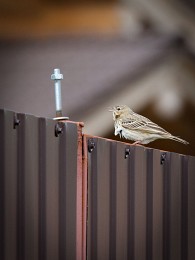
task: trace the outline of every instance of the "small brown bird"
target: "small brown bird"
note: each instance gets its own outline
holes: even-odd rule
[[[117,105],[119,106],[112,107],[109,111],[113,112],[113,117],[115,130],[115,134],[130,140],[135,141],[133,144],[147,144],[157,139],[169,139],[174,140],[180,142],[184,144],[188,144],[188,142],[178,137],[172,135],[168,132],[156,124],[151,121],[147,118],[136,113],[131,110],[128,106],[124,105]]]

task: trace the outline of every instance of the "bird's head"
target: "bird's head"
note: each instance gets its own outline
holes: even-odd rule
[[[120,105],[112,107],[108,110],[111,112],[113,112],[113,119],[115,120],[121,116],[122,115],[128,114],[132,112],[132,111],[128,106],[124,105]]]

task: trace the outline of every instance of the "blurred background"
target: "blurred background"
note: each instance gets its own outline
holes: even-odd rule
[[[96,135],[108,138],[117,138],[113,135],[114,129],[112,116],[108,111],[109,106],[124,104],[128,105],[135,111],[149,118],[173,134],[191,142],[188,146],[172,141],[157,140],[147,146],[186,154],[195,155],[195,13],[195,0],[107,0],[101,1],[91,0],[0,0],[0,107],[18,112],[32,114],[36,116],[54,118],[55,114],[54,83],[50,78],[54,68],[59,68],[63,74],[62,89],[63,115],[69,116],[71,121],[81,121],[85,123],[84,132],[91,135]]]

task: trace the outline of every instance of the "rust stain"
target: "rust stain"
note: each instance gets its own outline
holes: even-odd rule
[[[87,229],[87,179],[88,164],[87,155],[88,151],[87,146],[86,135],[83,135],[83,154],[82,161],[83,179],[83,187],[82,202],[83,214],[82,218],[83,232],[83,240],[82,238],[83,245],[82,243],[83,251],[83,260],[86,259],[86,251],[87,231],[86,233]]]
[[[77,221],[77,229],[76,248],[76,259],[78,260],[82,260],[83,250],[83,226],[82,219],[83,211],[82,202],[83,184],[82,175],[83,177],[82,170],[82,128],[79,122],[78,124],[77,122],[78,143],[77,150]]]

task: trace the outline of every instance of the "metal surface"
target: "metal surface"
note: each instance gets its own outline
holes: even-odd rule
[[[186,226],[188,227],[186,233],[185,231],[185,235],[184,239],[186,238],[185,242],[188,246],[187,248],[183,248],[183,253],[189,257],[187,258],[191,260],[195,259],[195,245],[194,247],[195,241],[195,226],[194,222],[195,216],[195,202],[194,204],[195,196],[195,158],[190,156],[188,159],[188,165],[186,161],[185,162],[184,166],[187,170],[187,174],[186,175],[184,174],[185,179],[186,177],[185,189],[188,191],[185,193],[184,202],[184,208],[185,212],[183,212],[185,225]],[[181,259],[184,260],[185,258]]]
[[[62,115],[62,105],[61,88],[61,81],[63,78],[63,74],[60,74],[60,69],[54,69],[54,74],[51,75],[51,79],[54,80],[55,92],[55,96],[56,112],[56,116],[59,117],[57,116],[61,117]]]
[[[82,221],[81,217],[82,213],[82,184],[81,180],[82,172],[79,166],[83,164],[79,160],[77,155],[82,153],[82,146],[78,144],[80,136],[79,134],[80,128],[78,124],[67,122],[65,123],[59,122],[63,130],[56,138],[55,130],[57,122],[49,119],[41,118],[23,114],[18,114],[0,109],[0,209],[0,259],[22,260],[77,259],[82,259]],[[15,124],[17,118],[21,124]]]
[[[191,260],[195,259],[195,252],[194,248],[195,236],[195,226],[194,222],[195,214],[195,205],[194,201],[195,195],[194,189],[195,183],[195,157],[180,155],[176,153],[164,152],[139,146],[131,146],[127,144],[90,136],[85,136],[85,141],[89,149],[85,149],[88,159],[88,207],[87,246],[87,259],[107,260],[105,259],[116,260],[130,259],[135,260]],[[89,150],[93,142],[93,150]]]
[[[61,81],[63,78],[63,74],[60,74],[60,69],[56,69],[58,68],[54,69],[54,74],[51,75],[51,79],[54,80],[55,93],[55,97],[56,113],[56,118],[55,116],[54,120],[67,120],[70,118],[68,117],[63,117],[62,114],[62,103],[61,86]]]
[[[195,157],[146,148],[141,146],[132,146],[128,144],[91,136],[82,135],[83,124],[68,121],[62,122],[57,122],[51,119],[39,118],[29,115],[19,114],[4,110],[0,110],[0,260],[75,260],[87,259],[98,260],[195,260],[195,254],[195,202]]]

